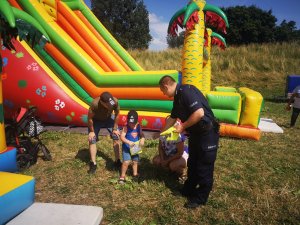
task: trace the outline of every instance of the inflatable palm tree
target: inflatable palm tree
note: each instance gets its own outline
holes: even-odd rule
[[[205,24],[215,27],[219,30],[226,34],[226,27],[229,27],[228,23],[227,18],[223,11],[217,7],[208,4],[203,0],[191,0],[189,4],[178,11],[175,14],[171,19],[168,30],[169,34],[173,35],[177,35],[178,26],[182,28],[186,28],[183,51],[182,54],[182,83],[195,85],[199,89],[203,91],[203,66],[204,62],[203,59],[205,56],[206,51],[204,49],[206,31]]]
[[[0,48],[0,109],[0,153],[6,149],[5,135],[4,128],[3,106],[2,85],[2,72],[3,64],[1,54],[1,50],[3,46],[9,49],[14,49],[13,40],[17,38],[18,35],[21,40],[24,39],[31,42],[32,45],[38,43],[42,45],[46,43],[46,41],[50,40],[47,34],[37,21],[27,13],[11,6],[6,0],[0,0]]]
[[[216,45],[220,47],[220,48],[224,50],[227,46],[226,47],[226,42],[225,40],[222,36],[208,28],[207,27],[205,35],[204,54],[203,68],[202,91],[204,94],[208,93],[211,89],[211,51],[212,45]]]

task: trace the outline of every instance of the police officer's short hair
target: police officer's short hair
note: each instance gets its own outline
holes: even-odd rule
[[[171,85],[176,82],[174,78],[168,75],[166,75],[162,77],[159,81],[159,85],[162,86],[167,85]]]

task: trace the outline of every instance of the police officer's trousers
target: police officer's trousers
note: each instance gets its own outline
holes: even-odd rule
[[[210,191],[212,190],[213,182],[214,163],[216,159],[219,138],[219,134],[212,128],[208,133],[204,134],[191,133],[189,140],[189,147],[188,170],[188,177],[185,183],[184,182],[183,192],[187,194],[190,200],[198,203],[199,204],[206,204],[209,196]]]

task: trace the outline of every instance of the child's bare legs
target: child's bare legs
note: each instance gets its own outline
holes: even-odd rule
[[[113,140],[113,145],[115,157],[115,158],[116,163],[119,159],[120,161],[120,141],[118,140]]]
[[[161,165],[161,160],[159,155],[156,155],[153,159],[152,161],[154,165],[159,166]]]
[[[181,158],[174,160],[169,163],[169,168],[172,172],[176,172],[180,177],[183,174],[184,170],[186,167],[187,166],[186,163],[185,159],[181,157]]]
[[[121,168],[121,173],[120,178],[125,178],[128,167],[128,166],[130,163],[130,161],[123,161]]]
[[[91,163],[92,161],[95,165],[96,163],[96,155],[97,153],[96,144],[94,144],[90,143],[89,146],[90,157]]]
[[[134,159],[132,167],[133,171],[133,176],[138,176],[138,161],[135,161]]]

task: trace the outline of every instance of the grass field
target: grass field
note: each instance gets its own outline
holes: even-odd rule
[[[246,140],[224,137],[220,138],[220,145],[215,170],[215,184],[207,205],[195,210],[188,210],[183,207],[186,199],[177,195],[177,191],[181,186],[174,176],[167,171],[153,166],[151,160],[157,152],[158,140],[146,139],[146,146],[141,156],[140,171],[142,178],[140,183],[128,182],[123,186],[117,185],[118,171],[113,169],[113,152],[110,137],[102,136],[98,145],[98,170],[95,176],[87,175],[89,157],[87,136],[79,133],[59,132],[52,131],[44,133],[42,137],[43,141],[51,151],[54,161],[48,162],[39,159],[36,165],[23,172],[36,178],[36,201],[41,202],[94,205],[104,207],[104,218],[102,224],[122,224],[126,225],[141,224],[251,224],[299,224],[300,218],[300,153],[299,149],[300,117],[294,129],[288,128],[291,113],[285,111],[285,103],[273,101],[272,96],[284,95],[286,74],[300,74],[300,50],[299,45],[293,43],[289,45],[255,46],[233,48],[223,52],[215,51],[215,57],[220,59],[213,68],[213,84],[238,87],[245,85],[261,92],[265,98],[271,98],[265,102],[261,117],[270,118],[285,130],[283,134],[263,133],[260,141]],[[170,50],[165,52],[156,53],[150,52],[130,52],[147,69],[180,69],[180,50]],[[265,64],[259,60],[265,56]],[[218,80],[215,74],[221,74]],[[271,55],[266,58],[266,52]],[[237,61],[242,59],[243,63]]]

